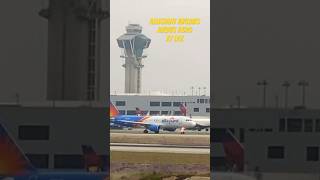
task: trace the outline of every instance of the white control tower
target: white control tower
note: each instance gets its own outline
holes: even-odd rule
[[[145,56],[147,55],[143,55],[143,49],[148,48],[151,41],[149,38],[142,34],[141,35],[142,29],[141,25],[136,24],[129,24],[126,28],[126,33],[121,36],[117,39],[118,45],[121,48],[123,48],[123,54],[119,57],[125,58],[125,64],[122,65],[125,69],[125,93],[141,93],[141,71],[144,66],[142,63],[142,59],[147,57]]]

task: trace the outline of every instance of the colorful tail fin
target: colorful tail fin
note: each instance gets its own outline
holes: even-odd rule
[[[183,116],[186,116],[187,112],[186,106],[182,103],[180,105],[180,111]]]
[[[144,115],[143,112],[144,111],[141,111],[137,106],[136,109],[136,115]]]
[[[0,175],[11,176],[15,176],[27,174],[33,171],[35,171],[35,169],[30,162],[11,137],[1,123],[0,124]]]
[[[85,168],[88,169],[91,167],[96,167],[101,169],[101,165],[102,165],[101,159],[96,153],[93,149],[92,146],[86,145],[82,145],[82,149],[84,156]]]
[[[229,129],[227,129],[222,140],[223,145],[226,157],[226,160],[233,165],[236,165],[238,171],[243,171],[244,169],[244,149],[240,142],[237,139],[232,133]]]
[[[117,116],[120,114],[118,110],[113,104],[114,103],[110,102],[110,118]]]

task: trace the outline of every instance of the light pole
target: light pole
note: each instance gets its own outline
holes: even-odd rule
[[[242,107],[241,106],[241,100],[240,96],[236,96],[236,99],[238,108]]]
[[[309,86],[309,83],[307,81],[303,80],[302,80],[298,82],[298,85],[302,87],[302,106],[305,107],[305,91],[307,86]]]
[[[20,97],[19,93],[17,93],[15,94],[16,100],[16,104],[18,105],[20,101]]]
[[[282,85],[285,89],[285,106],[284,104],[285,108],[286,110],[288,106],[288,88],[290,87],[290,83],[288,81],[284,81]]]
[[[278,94],[275,94],[275,108],[279,108],[279,98]]]
[[[258,86],[262,86],[263,90],[263,106],[265,109],[266,105],[266,87],[268,84],[269,83],[265,80],[261,80],[263,81],[258,81],[257,84]]]
[[[191,86],[191,94],[193,97],[193,92],[194,88],[195,87]]]
[[[206,95],[206,87],[203,87],[204,91],[204,95]]]
[[[201,87],[198,87],[199,93],[198,91],[200,97],[201,95]]]

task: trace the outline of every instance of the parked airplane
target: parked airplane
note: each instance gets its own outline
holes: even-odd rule
[[[51,172],[39,171],[31,164],[29,160],[25,155],[20,149],[0,122],[0,179],[11,180],[71,180],[100,180],[107,179],[107,172],[84,172],[86,171],[80,172]]]
[[[179,130],[180,128],[182,133],[184,133],[184,129],[192,128],[196,126],[196,124],[191,118],[183,116],[153,116],[145,115],[147,116],[127,115],[120,115],[119,112],[115,106],[111,103],[110,104],[110,117],[112,123],[130,127],[141,126],[145,127],[144,133],[148,133],[148,130],[152,131],[159,134],[160,128],[167,131],[174,131],[179,128]]]

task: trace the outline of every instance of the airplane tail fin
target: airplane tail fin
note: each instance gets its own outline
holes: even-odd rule
[[[110,118],[117,116],[120,114],[118,110],[113,104],[114,103],[110,102]]]
[[[226,156],[226,160],[230,163],[234,165],[236,165],[238,171],[243,171],[244,169],[244,149],[240,142],[238,140],[232,133],[229,129],[226,129],[225,133],[222,140],[224,151]]]
[[[136,109],[136,115],[143,115],[143,113],[137,106]]]
[[[0,175],[11,176],[15,176],[27,174],[31,172],[35,171],[35,169],[30,162],[23,152],[20,149],[11,137],[8,132],[2,124],[0,122]]]
[[[101,169],[101,162],[102,164],[100,156],[98,156],[92,147],[93,146],[86,145],[82,145],[82,149],[84,157],[85,168],[89,170],[90,167],[96,167]]]
[[[187,112],[186,106],[182,103],[180,105],[180,111],[183,116],[186,116]]]

